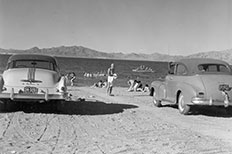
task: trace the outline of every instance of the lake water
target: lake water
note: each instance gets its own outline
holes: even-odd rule
[[[93,74],[102,73],[106,73],[107,69],[109,68],[111,63],[115,63],[115,71],[118,76],[117,80],[115,82],[115,86],[120,86],[124,87],[128,86],[127,83],[128,77],[131,77],[135,79],[138,77],[142,82],[144,84],[149,84],[154,80],[165,75],[167,71],[167,62],[144,61],[125,60],[105,59],[101,59],[79,58],[57,57],[56,57],[62,74],[65,74],[70,72],[74,72],[77,76],[77,80],[75,81],[75,85],[80,86],[89,86],[96,82],[100,80],[106,80],[106,76],[89,77],[85,77],[84,74],[87,73]],[[148,72],[144,73],[138,72],[133,72],[132,69],[134,69],[140,66],[140,65],[144,65],[146,67],[150,67],[155,72]],[[4,70],[6,66],[7,60],[9,57],[9,55],[0,55],[0,70],[2,71]]]

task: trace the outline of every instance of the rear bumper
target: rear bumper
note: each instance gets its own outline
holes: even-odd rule
[[[195,97],[193,97],[191,101],[193,103],[189,105],[199,105],[214,106],[223,106],[225,107],[232,106],[232,101],[230,101],[226,99],[223,101],[223,100],[207,99]]]
[[[7,99],[16,100],[14,101],[19,100],[30,100],[32,101],[43,100],[47,101],[52,100],[65,100],[65,98],[66,94],[61,95],[57,94],[46,94],[48,93],[42,94],[26,94],[10,93],[0,93],[0,99]]]

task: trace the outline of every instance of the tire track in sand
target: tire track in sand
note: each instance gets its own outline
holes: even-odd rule
[[[37,141],[41,141],[41,140],[46,132],[49,126],[51,121],[55,118],[55,115],[54,115],[49,119],[47,119],[45,127],[41,134],[37,139]]]
[[[50,153],[51,154],[55,153],[56,148],[58,144],[61,134],[61,126],[59,125],[58,132],[55,140],[55,144],[53,145]],[[57,117],[58,121],[57,119],[58,123],[59,124],[60,120],[59,121],[59,117]]]
[[[6,113],[6,117],[9,118],[7,125],[3,133],[3,140],[0,140],[0,153],[3,152],[8,152],[13,150],[14,151],[20,152],[33,153],[36,151],[50,151],[48,150],[53,148],[50,146],[42,140],[51,120],[54,119],[55,115],[51,116],[49,115],[30,113],[19,112],[16,112],[12,113]],[[41,122],[41,118],[42,119],[46,120],[46,124],[43,122]],[[38,126],[37,128],[35,127]]]
[[[3,137],[0,137],[1,138],[3,138],[5,135],[8,129],[12,122],[13,116],[14,118],[15,113],[10,113],[10,115],[8,114],[5,115],[7,116],[3,119],[7,120],[5,119],[9,120],[8,121],[4,130],[3,132],[2,130],[2,135],[1,136]],[[1,130],[4,126],[1,125]],[[3,124],[5,123],[0,123]],[[10,118],[9,119],[9,117],[10,117]]]
[[[19,117],[21,113],[22,115],[22,112],[15,112],[13,117],[12,118],[9,123],[9,125],[6,130],[4,134],[5,138],[7,136],[11,136],[16,135],[27,141],[32,142],[35,140],[27,134],[21,127],[19,121]]]

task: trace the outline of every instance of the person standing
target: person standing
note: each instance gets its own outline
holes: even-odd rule
[[[113,85],[113,81],[115,78],[115,68],[113,62],[110,67],[109,69],[108,67],[107,74],[108,79],[107,83],[108,81],[107,88],[107,94],[110,96],[114,96],[112,95]]]

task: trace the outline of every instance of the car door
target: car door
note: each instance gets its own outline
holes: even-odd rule
[[[174,68],[174,73],[170,76],[167,78],[167,95],[169,100],[175,103],[176,97],[176,93],[178,89],[178,85],[181,85],[183,82],[187,74],[187,69],[185,65],[181,63],[176,63],[174,67],[175,69]]]

